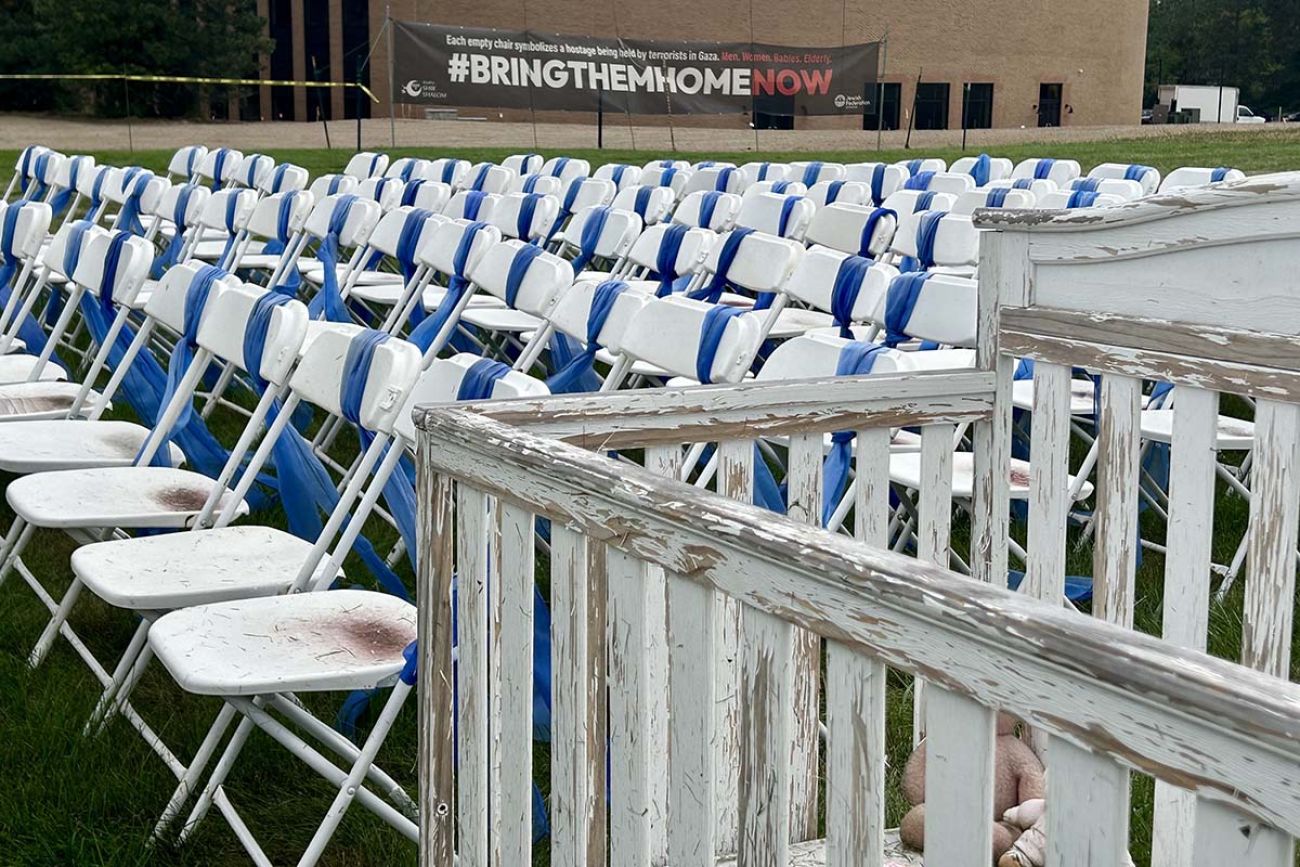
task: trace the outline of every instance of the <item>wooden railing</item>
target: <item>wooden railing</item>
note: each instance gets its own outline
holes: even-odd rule
[[[1131,770],[1190,794],[1195,813],[1194,864],[1291,865],[1293,834],[1300,834],[1300,687],[993,584],[1006,570],[1006,525],[991,497],[1006,497],[995,373],[970,373],[662,390],[428,409],[420,413],[421,609],[421,864],[463,866],[531,863],[531,781],[549,771],[552,865],[713,865],[733,853],[741,865],[788,865],[794,852],[825,864],[876,867],[885,861],[885,673],[892,669],[926,682],[916,726],[927,738],[926,864],[987,866],[992,843],[994,744],[997,710],[1029,722],[1047,748],[1049,864],[1120,865],[1127,854]],[[549,769],[535,767],[532,737],[533,586],[550,576],[553,704]],[[920,489],[913,493],[916,557],[890,552],[890,434],[920,427]],[[820,529],[824,434],[855,430],[854,538]],[[951,463],[957,426],[973,423],[976,473],[969,560],[974,581],[948,569],[952,518]],[[789,506],[784,517],[751,505],[756,441],[784,453]],[[716,480],[703,484],[692,442],[716,445]],[[539,517],[551,521],[548,556],[535,555],[534,528]],[[454,665],[451,635],[454,574],[459,638]],[[826,779],[819,775],[823,690]]]

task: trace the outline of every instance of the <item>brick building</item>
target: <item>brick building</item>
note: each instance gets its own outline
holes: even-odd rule
[[[401,20],[635,38],[746,41],[808,46],[828,46],[887,38],[881,85],[884,117],[791,118],[780,115],[780,106],[755,106],[753,122],[760,127],[823,127],[905,128],[912,112],[917,129],[961,128],[964,113],[969,128],[1136,124],[1139,120],[1147,27],[1146,0],[713,0],[707,3],[667,0],[651,3],[604,0],[395,0],[389,5],[373,0],[256,0],[276,49],[262,60],[263,76],[277,79],[355,80],[359,70],[382,103],[355,100],[350,91],[263,86],[257,101],[262,118],[313,120],[389,114],[388,45],[382,34],[386,14]],[[752,120],[745,115],[673,118],[679,124],[745,126]],[[467,115],[521,120],[522,112],[465,109]],[[538,113],[538,120],[590,120],[579,113]],[[397,105],[397,116],[420,117],[420,107]],[[637,118],[648,123],[665,123],[665,118]]]

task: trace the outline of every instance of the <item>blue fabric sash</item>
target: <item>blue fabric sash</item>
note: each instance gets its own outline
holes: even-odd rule
[[[887,168],[885,164],[881,163],[873,165],[871,183],[871,195],[872,203],[877,207],[883,206],[884,198],[883,185]]]
[[[30,180],[29,176],[31,168],[32,161],[35,155],[35,146],[27,146],[22,153],[18,175],[19,177],[19,192],[25,195],[30,185]]]
[[[802,198],[797,196],[787,196],[783,201],[779,218],[778,229],[778,235],[783,238],[787,237],[788,224],[796,203]]]
[[[532,237],[532,225],[537,206],[541,199],[540,195],[533,193],[528,193],[521,200],[516,222],[516,231],[519,239],[528,242]]]
[[[1018,179],[1013,182],[1012,187],[1015,189],[1028,190],[1032,190],[1033,184],[1033,179]]]
[[[988,154],[982,153],[975,161],[970,171],[971,176],[975,181],[977,187],[983,187],[990,181],[991,169],[991,159]]]
[[[488,225],[483,222],[475,222],[466,228],[453,255],[453,273],[449,275],[448,288],[443,301],[432,315],[423,316],[422,303],[417,302],[413,311],[413,321],[417,315],[422,318],[408,336],[409,340],[427,353],[438,334],[450,320],[458,304],[471,288],[471,282],[464,272],[476,235]]]
[[[620,164],[621,165],[615,165],[611,171],[611,179],[617,189],[621,189],[622,180],[628,167]]]
[[[407,213],[402,227],[395,250],[395,257],[405,281],[409,283],[418,268],[415,258],[419,241],[426,223],[433,215],[431,211],[424,209],[416,209]]]
[[[313,319],[320,319],[323,313],[325,319],[335,322],[347,322],[351,321],[342,299],[338,279],[337,266],[339,262],[339,239],[353,204],[358,200],[356,195],[344,195],[335,202],[326,234],[319,244],[317,257],[324,267],[321,290],[311,300],[308,306]]]
[[[230,267],[234,264],[229,261],[231,253],[235,245],[238,232],[235,226],[235,222],[238,210],[239,196],[233,194],[227,198],[224,216],[224,227],[227,233],[227,239],[217,262],[224,267]]]
[[[1081,178],[1075,180],[1072,185],[1072,189],[1076,191],[1086,191],[1095,192],[1099,190],[1102,178]]]
[[[716,206],[722,194],[716,191],[711,191],[703,193],[699,209],[699,215],[698,223],[701,228],[710,229]]]
[[[782,180],[780,181],[775,181],[772,183],[771,192],[774,194],[785,194],[789,191],[793,184],[793,182]]]
[[[376,153],[371,156],[370,165],[368,171],[368,177],[374,177],[382,158],[382,154]]]
[[[79,220],[71,225],[64,252],[62,265],[63,273],[70,278],[75,272],[82,250],[86,234],[92,226],[89,220]],[[51,282],[42,318],[47,328],[52,327],[62,312],[66,299],[63,289]],[[42,338],[46,331],[42,328]]]
[[[756,181],[761,182],[766,180],[771,164],[767,162],[761,162],[759,165]]]
[[[146,233],[140,218],[141,210],[141,198],[153,176],[151,172],[138,169],[133,170],[127,169],[131,179],[124,185],[128,191],[119,214],[118,229],[140,237]]]
[[[211,189],[215,191],[221,189],[223,181],[224,167],[229,155],[229,150],[225,148],[221,148],[215,153],[214,160],[213,176],[211,184]]]
[[[641,217],[644,222],[647,219],[646,214],[647,209],[650,202],[651,194],[654,188],[644,185],[637,188],[634,199],[633,211]]]
[[[270,187],[270,194],[277,194],[281,191],[287,171],[290,166],[287,162],[276,167],[274,170]]]
[[[531,194],[535,192],[537,183],[541,176],[535,175],[530,175],[525,177],[522,187],[522,192]]]
[[[1091,207],[1097,200],[1099,194],[1093,191],[1085,190],[1076,190],[1071,193],[1067,203],[1066,207],[1070,209]]]
[[[264,244],[263,253],[267,255],[278,255],[284,253],[291,238],[290,221],[299,192],[293,191],[285,194],[279,204],[277,214],[276,235]],[[272,287],[273,291],[291,297],[296,297],[300,289],[302,278],[298,265],[295,261],[289,264],[278,285]]]
[[[660,175],[658,186],[671,187],[671,182],[673,178],[677,174],[678,170],[670,166],[665,166]]]
[[[1217,167],[1212,170],[1211,175],[1211,183],[1217,183],[1223,181],[1231,170],[1229,167]]]
[[[852,314],[862,286],[872,262],[869,258],[858,256],[849,256],[841,262],[833,284],[831,296],[831,311],[834,322],[840,329],[840,337],[852,338],[851,326],[853,321]]]
[[[938,229],[945,212],[937,211],[923,211],[920,216],[916,233],[917,254],[916,258],[906,257],[899,263],[899,272],[924,271],[934,266],[934,246],[936,241]]]
[[[1050,158],[1043,158],[1038,161],[1035,167],[1034,175],[1034,179],[1049,179],[1055,164],[1057,160]]]
[[[736,173],[737,169],[730,167],[726,167],[719,171],[715,185],[715,190],[719,192],[728,192],[728,187],[732,176]]]
[[[825,204],[833,204],[837,199],[846,181],[837,181],[829,182],[826,195]]]
[[[187,184],[180,188],[172,216],[175,229],[172,239],[164,250],[155,260],[151,268],[151,278],[160,279],[164,272],[177,263],[185,243],[185,233],[188,228],[187,216],[190,199],[197,185]]]
[[[860,236],[858,254],[856,255],[870,259],[874,258],[870,250],[870,246],[878,223],[887,216],[897,220],[898,214],[891,209],[877,208],[867,217]]]
[[[660,282],[656,292],[657,297],[667,296],[673,291],[674,283],[680,276],[677,271],[677,260],[683,240],[689,231],[689,227],[681,224],[674,224],[665,231],[656,254],[656,273]]]
[[[49,203],[55,216],[62,215],[67,209],[76,195],[80,172],[85,159],[77,157],[72,157],[70,167],[69,180],[68,185],[54,194]]]
[[[712,384],[712,370],[721,341],[729,321],[746,313],[745,309],[723,305],[716,305],[707,311],[701,326],[696,363],[696,378],[702,384]]]
[[[14,289],[13,283],[20,269],[20,258],[14,249],[18,220],[23,208],[29,205],[27,201],[20,200],[11,204],[5,209],[2,227],[0,227],[0,310],[8,305]],[[26,344],[28,352],[38,354],[44,351],[48,337],[41,325],[29,313],[23,317],[18,327],[17,335]],[[56,357],[56,363],[63,365]]]
[[[928,272],[902,274],[892,280],[887,295],[885,319],[886,334],[883,344],[887,347],[893,348],[909,339],[907,327],[924,285],[930,277]]]
[[[824,481],[821,523],[824,528],[828,525],[847,485],[852,456],[851,444],[854,438],[854,431],[839,431],[832,434],[832,447],[824,463],[823,472]],[[837,363],[836,376],[860,376],[870,374],[879,354],[888,350],[884,346],[865,342],[852,342],[842,347]]]
[[[543,253],[541,246],[527,245],[518,249],[512,259],[507,275],[505,290],[505,300],[508,306],[513,309],[517,308],[517,298],[520,290],[533,261]]]
[[[476,190],[472,190],[467,192],[464,202],[463,211],[463,219],[473,221],[478,219],[480,209],[482,205],[487,199],[487,194]]]
[[[923,171],[915,174],[904,183],[903,189],[912,190],[927,191],[933,178],[936,173],[932,171]]]
[[[50,151],[40,153],[36,158],[33,173],[33,186],[24,193],[24,199],[31,201],[41,201],[48,191],[49,185],[46,178],[51,157]]]
[[[490,399],[496,382],[505,377],[511,370],[509,366],[501,362],[486,358],[480,358],[465,373],[458,388],[456,401],[473,401]]]
[[[257,170],[262,158],[262,154],[250,154],[245,159],[247,166],[242,182],[245,187],[253,188],[255,185]]]
[[[482,191],[482,187],[485,182],[492,167],[491,163],[483,163],[480,167],[473,181],[470,186],[470,189],[476,191]]]
[[[1137,164],[1132,164],[1127,167],[1123,179],[1141,182],[1144,177],[1152,168],[1148,166]]]
[[[923,191],[917,198],[914,205],[913,213],[921,212],[930,209],[937,194],[932,191]]]
[[[583,350],[574,356],[547,380],[547,385],[553,394],[561,394],[597,391],[600,387],[600,381],[593,369],[597,353],[600,348],[599,338],[618,297],[628,288],[626,283],[618,280],[609,280],[598,285],[595,290],[586,325],[586,344]]]
[[[552,167],[549,174],[554,177],[561,177],[571,158],[563,157],[558,157]]]
[[[804,185],[810,188],[816,183],[824,163],[818,161],[814,161],[807,164],[804,170],[802,178]]]
[[[991,208],[1000,208],[1004,207],[1009,190],[1008,188],[995,188],[988,191],[986,198],[985,206]]]
[[[602,207],[589,212],[581,233],[578,254],[571,263],[575,277],[579,276],[597,254],[597,247],[612,210],[608,207]]]
[[[457,161],[452,159],[446,159],[443,163],[441,171],[441,182],[448,184],[454,183],[457,165]]]
[[[690,295],[693,298],[717,304],[728,284],[728,273],[745,238],[754,233],[753,229],[745,227],[735,229],[727,235],[720,252],[717,269],[708,285]]]
[[[419,191],[426,181],[423,179],[413,179],[405,182],[400,203],[403,206],[410,206],[415,204]]]
[[[920,171],[924,161],[923,159],[914,159],[906,162],[905,164],[910,176],[914,176]]]

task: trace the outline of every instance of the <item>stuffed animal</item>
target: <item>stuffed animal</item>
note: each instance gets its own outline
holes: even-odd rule
[[[993,847],[990,863],[995,864],[1010,849],[1022,832],[1022,827],[1001,819],[1007,811],[1022,804],[1045,796],[1045,774],[1043,765],[1031,748],[1016,736],[1017,719],[1006,714],[998,715],[995,761],[994,814],[989,818],[993,824]],[[904,796],[913,807],[903,818],[900,828],[900,838],[905,845],[918,851],[924,851],[925,789],[926,742],[922,741],[913,752],[904,768],[901,787]],[[1018,867],[1019,862],[1013,862],[1013,867]]]
[[[1023,803],[1006,811],[1003,817],[1004,821],[1023,831],[1019,837],[998,861],[998,867],[1043,867],[1046,863],[1046,831],[1045,800],[1035,799]],[[1123,864],[1127,867],[1133,867],[1131,856],[1125,851]]]

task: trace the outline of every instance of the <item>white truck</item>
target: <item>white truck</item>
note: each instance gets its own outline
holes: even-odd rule
[[[1161,85],[1158,89],[1158,100],[1161,105],[1166,106],[1171,114],[1176,111],[1199,111],[1199,123],[1220,123],[1263,124],[1265,119],[1254,114],[1249,107],[1239,103],[1239,88],[1213,85]]]

